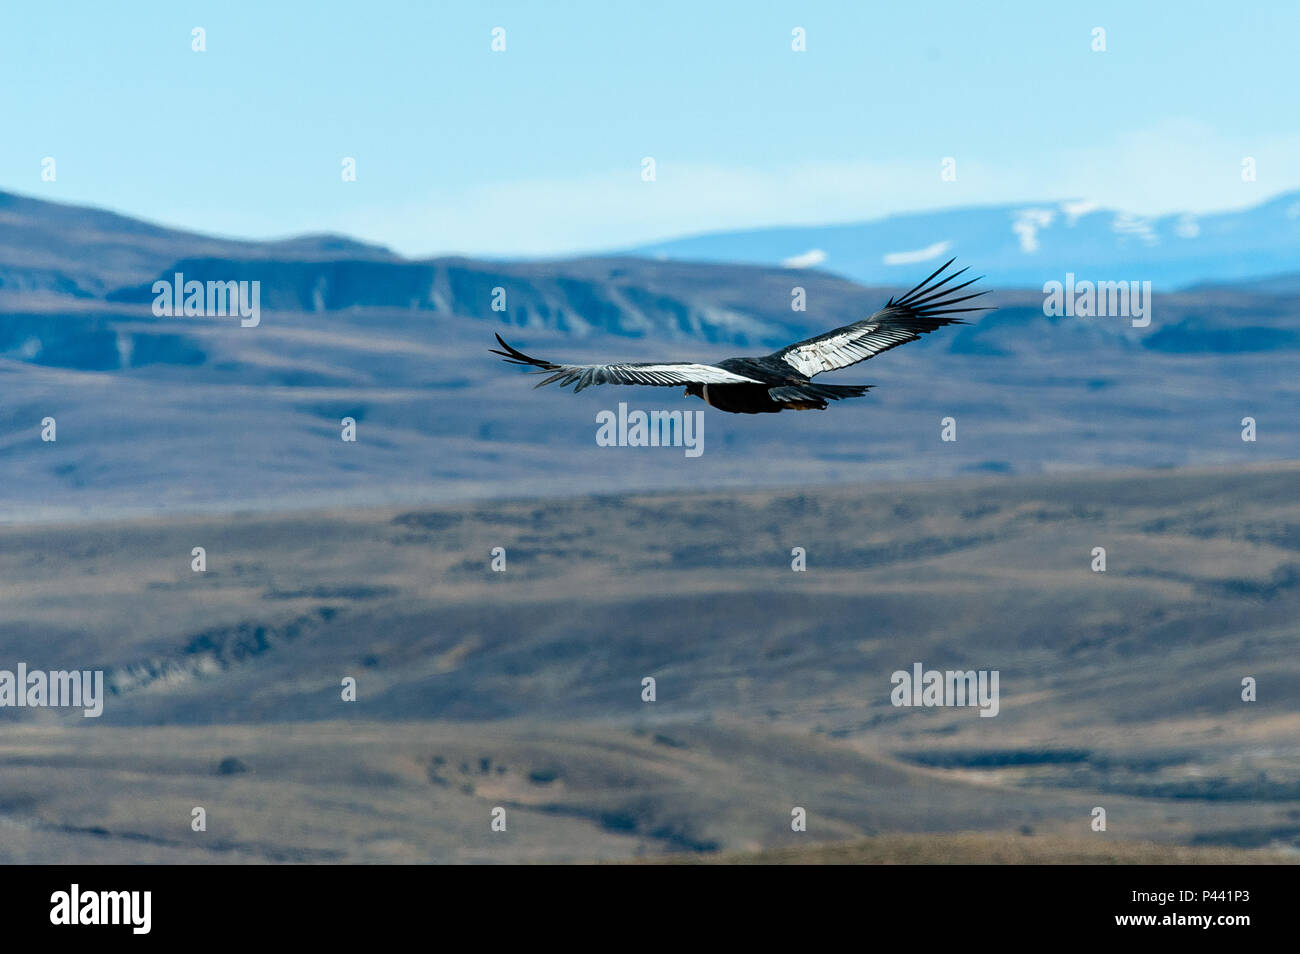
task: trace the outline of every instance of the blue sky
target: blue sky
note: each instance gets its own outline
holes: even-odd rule
[[[548,255],[619,247],[685,234],[752,226],[857,221],[895,212],[994,202],[1081,198],[1143,214],[1239,208],[1300,185],[1300,112],[1295,105],[1300,3],[924,3],[626,2],[96,3],[8,4],[0,37],[0,189],[56,200],[99,205],[166,224],[227,235],[262,238],[333,230],[389,245],[406,254]],[[357,182],[341,181],[342,157],[357,159]],[[1244,156],[1257,159],[1258,181],[1241,181]],[[806,29],[807,52],[791,51],[791,29]],[[491,30],[506,28],[506,52],[491,52]],[[1093,27],[1106,28],[1106,53],[1091,51]],[[41,181],[41,160],[55,157],[57,181]],[[191,50],[191,29],[205,28],[207,52]],[[957,181],[940,178],[942,158],[956,158]],[[657,181],[642,182],[641,160],[655,158]]]

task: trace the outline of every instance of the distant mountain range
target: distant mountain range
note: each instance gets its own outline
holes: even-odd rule
[[[626,254],[663,259],[822,268],[863,283],[885,285],[905,283],[919,266],[955,255],[972,262],[994,283],[1003,287],[1037,287],[1068,272],[1091,279],[1151,281],[1158,289],[1169,290],[1201,283],[1263,279],[1300,272],[1300,192],[1291,192],[1243,210],[1206,215],[1178,214],[1147,218],[1081,201],[1010,204],[900,215],[854,224],[724,231],[647,244],[625,250]]]
[[[0,192],[0,291],[49,291],[74,297],[95,298],[122,286],[152,278],[173,262],[189,257],[209,256],[239,259],[334,260],[396,261],[400,258],[387,249],[332,235],[314,235],[269,242],[231,240],[163,227],[97,208],[68,205]]]
[[[0,465],[6,479],[0,521],[136,512],[427,501],[500,495],[916,479],[967,473],[1041,473],[1068,469],[1228,463],[1299,457],[1300,272],[1224,285],[1200,277],[1196,288],[1170,292],[1140,271],[1116,276],[1153,281],[1155,294],[1148,328],[1118,318],[1083,319],[1045,314],[1042,290],[993,288],[986,301],[997,309],[832,377],[835,382],[877,384],[866,398],[831,409],[760,420],[716,414],[674,388],[592,388],[577,396],[534,384],[487,352],[497,331],[527,351],[560,360],[710,360],[756,353],[859,319],[932,269],[933,259],[891,266],[886,287],[866,287],[820,268],[609,257],[523,263],[446,258],[412,262],[380,247],[329,234],[268,242],[236,241],[163,228],[110,213],[0,194]],[[688,462],[677,449],[606,448],[594,443],[594,415],[621,402],[635,407],[698,410],[707,414],[705,454]],[[154,316],[152,284],[180,271],[187,280],[260,282],[261,324],[242,328],[239,319]],[[996,255],[966,244],[940,252],[997,276]],[[940,443],[938,421],[951,415],[960,421],[960,441]],[[359,422],[358,444],[340,442],[339,422],[345,415]],[[1258,419],[1259,441],[1241,441],[1241,420]],[[46,416],[58,421],[57,443],[39,439]],[[795,288],[803,288],[806,311],[791,307]]]
[[[1244,210],[1200,216],[1185,214],[1146,218],[1080,201],[1003,205],[899,215],[853,224],[723,231],[641,245],[599,257],[520,264],[447,257],[414,262],[384,247],[330,234],[301,236],[279,241],[233,240],[162,227],[103,210],[56,203],[0,192],[0,291],[43,291],[96,299],[157,278],[167,268],[182,260],[282,262],[297,282],[310,275],[310,287],[295,292],[306,306],[327,310],[361,304],[441,308],[451,305],[447,295],[463,289],[476,298],[481,294],[473,275],[508,272],[524,283],[532,276],[573,272],[577,282],[611,274],[608,266],[590,264],[611,258],[756,265],[771,268],[828,272],[861,284],[891,287],[911,284],[919,269],[953,256],[975,265],[994,286],[1035,289],[1072,271],[1080,279],[1151,281],[1158,291],[1230,283],[1278,294],[1300,291],[1300,192],[1286,193]],[[584,333],[590,320],[575,312],[565,320],[567,292],[547,291],[544,322]],[[686,321],[687,333],[706,332],[709,324]],[[636,310],[636,302],[614,302],[624,314]],[[582,294],[568,305],[593,305]],[[436,289],[438,271],[449,277]],[[318,299],[323,282],[327,298]]]
[[[910,285],[938,262],[954,255],[987,277],[988,286],[1037,288],[1072,271],[1078,278],[1151,281],[1157,292],[1230,283],[1255,294],[1288,295],[1300,290],[1300,193],[1282,196],[1248,211],[1198,218],[1174,216],[1149,221],[1075,204],[993,207],[901,216],[855,225],[719,233],[641,247],[624,255],[532,262],[485,261],[456,257],[411,261],[383,247],[328,233],[267,242],[226,239],[157,226],[107,211],[56,203],[0,192],[0,310],[22,310],[33,301],[93,301],[137,305],[152,301],[151,283],[179,272],[197,281],[259,279],[264,307],[307,313],[374,308],[395,308],[488,318],[522,328],[551,329],[581,338],[598,334],[773,346],[829,320],[851,320],[866,301],[857,282],[892,289]],[[791,289],[797,285],[808,290],[809,311],[791,309]],[[508,288],[504,309],[493,307],[493,288]]]

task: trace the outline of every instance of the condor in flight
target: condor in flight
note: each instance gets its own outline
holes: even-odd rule
[[[702,398],[711,407],[734,413],[773,413],[785,410],[826,409],[828,401],[862,396],[872,385],[835,385],[811,383],[812,376],[858,363],[945,325],[964,323],[955,314],[991,309],[975,307],[954,307],[986,292],[954,296],[979,278],[943,288],[967,270],[963,269],[935,281],[952,263],[952,258],[921,283],[897,300],[891,298],[881,310],[861,321],[788,346],[767,356],[730,358],[713,364],[691,363],[627,363],[584,365],[557,364],[525,355],[496,336],[504,351],[490,349],[508,362],[538,368],[533,373],[550,373],[537,387],[559,381],[561,386],[574,385],[574,393],[596,384],[685,386],[685,393]]]

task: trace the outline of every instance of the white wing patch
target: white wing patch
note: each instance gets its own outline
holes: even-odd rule
[[[558,380],[562,386],[574,385],[575,393],[593,385],[608,384],[666,386],[690,384],[762,384],[758,380],[733,373],[713,365],[690,363],[663,363],[665,364],[546,365],[540,373],[553,372],[538,387]]]
[[[796,370],[809,377],[822,372],[844,368],[875,355],[895,345],[916,337],[912,332],[902,329],[890,328],[873,323],[850,329],[793,347],[781,357]]]
[[[642,376],[661,383],[695,383],[720,384],[763,383],[753,379],[739,375],[711,365],[699,364],[665,364],[661,365],[614,365],[598,366],[618,375],[634,378]]]

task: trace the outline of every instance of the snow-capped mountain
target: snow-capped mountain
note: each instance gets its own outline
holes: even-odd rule
[[[622,253],[664,258],[826,269],[863,283],[888,285],[906,282],[919,266],[954,256],[973,263],[998,286],[1038,287],[1071,271],[1081,278],[1150,281],[1158,288],[1171,289],[1197,284],[1260,279],[1300,271],[1300,192],[1292,192],[1245,209],[1207,215],[1177,214],[1147,218],[1080,200],[978,207],[899,215],[863,223],[718,232],[642,245]]]

